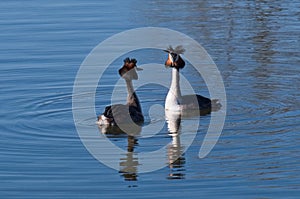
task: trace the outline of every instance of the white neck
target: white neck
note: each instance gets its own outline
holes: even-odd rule
[[[131,80],[125,80],[127,88],[128,96],[129,97],[133,95],[134,91],[133,85]]]
[[[172,80],[170,88],[166,98],[165,105],[165,109],[168,110],[180,111],[180,106],[182,98],[180,89],[179,80],[180,80],[179,73],[178,69],[174,68],[172,68]]]
[[[137,95],[135,93],[135,89],[134,91],[133,85],[131,80],[125,80],[126,82],[127,89],[128,93],[127,100],[127,105],[134,106],[136,106],[141,113],[141,108]]]

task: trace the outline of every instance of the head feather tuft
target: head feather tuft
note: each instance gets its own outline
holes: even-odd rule
[[[128,57],[123,60],[124,62],[125,63],[129,63],[130,62],[130,58]]]
[[[134,58],[133,58],[129,61],[135,64],[137,63],[137,60]]]
[[[171,53],[182,54],[186,51],[185,50],[182,45],[177,46],[176,45],[175,50],[170,44],[169,47],[165,50]]]
[[[180,46],[176,46],[176,48],[174,50],[175,53],[179,54],[183,54],[185,51],[185,50],[182,45],[178,45]]]

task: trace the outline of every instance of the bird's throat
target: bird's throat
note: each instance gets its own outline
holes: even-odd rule
[[[182,98],[180,89],[180,85],[179,84],[180,78],[178,69],[174,68],[172,68],[172,79],[170,88],[166,98],[165,107],[165,109],[169,110],[173,110],[179,109],[179,107],[181,103]]]

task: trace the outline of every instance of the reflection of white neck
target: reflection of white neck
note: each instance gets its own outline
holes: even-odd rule
[[[181,147],[179,134],[177,133],[173,133],[172,135],[171,133],[172,139],[172,145],[174,148],[177,147]]]
[[[179,112],[169,111],[171,110],[166,110],[165,113],[166,119],[168,126],[169,135],[172,136],[172,141],[168,148],[168,159],[170,164],[173,164],[181,155],[183,151],[182,152],[182,147],[180,141],[180,129],[181,115]]]
[[[178,69],[174,68],[172,68],[172,80],[170,88],[166,98],[165,105],[165,109],[168,110],[176,111],[180,111],[181,97],[181,93],[180,89],[179,80],[180,80],[179,73]]]

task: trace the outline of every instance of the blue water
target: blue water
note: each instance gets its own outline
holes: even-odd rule
[[[179,198],[298,198],[300,194],[300,144],[299,133],[300,99],[299,95],[300,47],[300,3],[294,0],[272,1],[159,1],[155,0],[151,1],[98,1],[94,0],[80,1],[54,1],[45,2],[31,0],[27,1],[1,1],[0,6],[0,89],[1,93],[0,104],[1,109],[0,116],[0,198]],[[128,175],[110,168],[96,160],[83,145],[76,131],[72,113],[73,84],[80,65],[93,48],[102,41],[115,34],[129,29],[149,26],[170,28],[188,35],[200,43],[208,52],[218,67],[224,80],[227,97],[227,113],[225,126],[219,141],[207,157],[199,159],[198,152],[209,123],[210,116],[203,117],[194,142],[176,163],[150,173],[138,173],[138,164],[133,167],[137,171],[135,175]],[[109,136],[113,143],[125,150],[129,143],[133,143],[136,154],[146,151],[150,151],[167,143],[171,140],[165,125],[162,131],[152,138],[132,140],[127,140],[127,136]],[[153,104],[162,104],[167,90],[156,85],[149,85],[138,89],[147,122],[151,122],[147,112]],[[118,77],[114,72],[122,65],[122,57],[120,62],[116,61],[107,73],[103,89],[97,90],[96,112],[101,113],[104,107],[109,103],[108,98]],[[187,68],[181,71],[203,94],[209,94],[202,80]],[[149,61],[162,60],[166,55],[155,51],[145,55],[141,52],[138,56],[148,58],[138,62],[145,64]],[[89,123],[95,121],[96,116],[83,122]],[[171,72],[163,67],[162,72]],[[124,153],[124,161],[129,160]],[[158,122],[163,120],[157,115]]]

